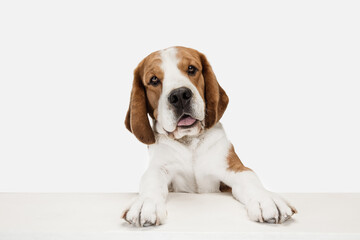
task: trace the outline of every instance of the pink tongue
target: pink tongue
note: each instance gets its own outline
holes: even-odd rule
[[[184,118],[183,118],[178,122],[177,126],[189,126],[193,124],[193,123],[197,120],[189,116],[188,116]]]

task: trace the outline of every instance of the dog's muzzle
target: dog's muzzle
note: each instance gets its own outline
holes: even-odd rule
[[[185,128],[192,127],[197,121],[196,119],[192,117],[191,100],[193,96],[193,95],[192,91],[188,88],[184,87],[180,87],[171,91],[168,98],[169,103],[173,106],[175,114],[176,114],[177,122],[177,126],[180,127]]]

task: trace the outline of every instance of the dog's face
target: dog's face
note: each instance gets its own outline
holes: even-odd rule
[[[179,139],[185,136],[194,136],[199,134],[202,129],[211,127],[220,119],[224,112],[228,103],[228,98],[225,92],[219,85],[209,63],[204,55],[193,49],[181,47],[174,47],[152,53],[140,62],[134,73],[134,77],[129,109],[125,121],[126,127],[142,142],[146,144],[151,144],[155,142],[155,138],[153,130],[150,125],[147,115],[148,113],[155,121],[155,129],[158,133],[167,135],[175,139]]]

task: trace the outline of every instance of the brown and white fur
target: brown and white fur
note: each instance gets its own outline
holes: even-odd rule
[[[205,55],[193,49],[182,47],[172,47],[152,53],[140,62],[134,73],[134,77],[129,108],[125,122],[126,127],[142,142],[148,145],[150,163],[141,180],[139,195],[135,201],[124,211],[123,218],[128,222],[136,226],[145,226],[164,224],[167,214],[165,202],[169,191],[196,193],[208,193],[224,191],[231,191],[235,199],[244,204],[251,220],[260,222],[281,223],[290,218],[297,210],[278,195],[265,189],[254,172],[243,165],[226,135],[222,126],[219,122],[228,104],[228,98],[225,92],[220,86]],[[152,127],[148,119],[148,113],[153,120]]]

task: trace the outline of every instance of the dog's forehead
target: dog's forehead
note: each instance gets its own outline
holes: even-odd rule
[[[165,71],[165,69],[177,68],[181,68],[184,62],[188,64],[193,64],[197,65],[199,64],[195,64],[200,62],[200,57],[197,51],[193,49],[182,47],[171,47],[160,51],[159,55],[160,54],[162,62],[162,67]],[[202,66],[197,66],[200,67]]]
[[[201,68],[200,59],[199,53],[196,50],[184,47],[180,47],[176,46],[177,47],[172,47],[154,52],[150,54],[143,60],[142,69],[142,73],[145,74],[155,69],[161,70],[164,72],[173,72],[170,70],[176,70],[176,68],[180,68],[185,67],[182,65],[190,65],[190,64],[194,65],[198,68]]]
[[[145,72],[161,65],[162,60],[160,55],[160,51],[157,51],[150,54],[143,60],[143,64],[141,64],[144,72]]]
[[[165,72],[165,70],[169,70],[177,67],[178,60],[177,55],[178,51],[175,47],[171,47],[160,51],[160,54],[162,62],[162,68]]]

